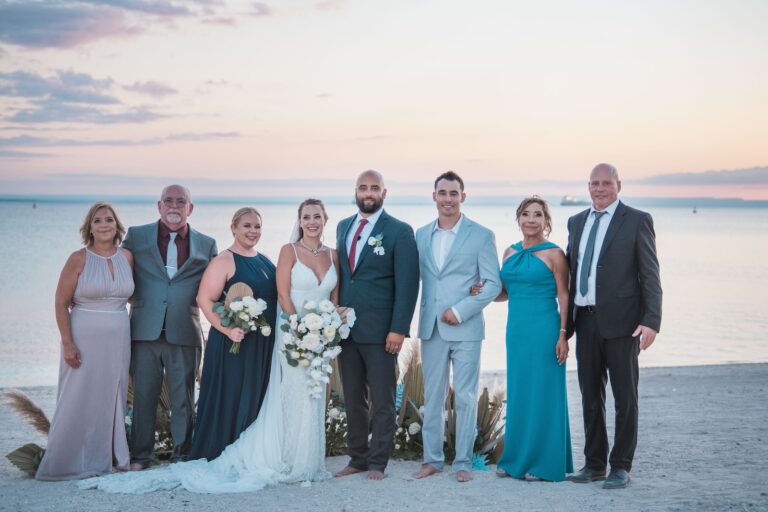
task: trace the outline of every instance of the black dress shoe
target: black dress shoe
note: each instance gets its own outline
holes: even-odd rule
[[[595,470],[584,467],[577,472],[567,477],[567,480],[576,483],[587,483],[595,481],[605,480],[606,476],[605,470]]]
[[[626,470],[622,469],[618,469],[614,470],[612,469],[609,474],[603,486],[604,489],[621,489],[627,487],[630,481],[630,475]]]

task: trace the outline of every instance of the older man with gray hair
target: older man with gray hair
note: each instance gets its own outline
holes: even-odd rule
[[[180,185],[171,185],[164,188],[157,205],[160,216],[159,222],[129,228],[122,246],[133,254],[135,290],[131,308],[132,357],[130,371],[134,385],[133,419],[131,433],[132,470],[145,469],[150,463],[154,454],[156,410],[164,375],[167,379],[171,405],[171,433],[174,446],[171,460],[184,460],[190,448],[194,411],[194,389],[195,373],[200,361],[202,334],[196,296],[203,273],[209,262],[217,253],[216,240],[191,228],[187,221],[194,208],[188,188]]]

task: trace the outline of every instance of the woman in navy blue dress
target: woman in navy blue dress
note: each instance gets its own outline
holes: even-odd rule
[[[233,217],[231,227],[234,238],[233,244],[211,261],[202,279],[197,298],[198,305],[211,324],[203,362],[202,379],[190,459],[214,459],[244,431],[257,417],[266,393],[275,339],[277,295],[274,264],[255,249],[261,235],[261,216],[255,208],[246,207],[238,210]],[[272,328],[270,336],[263,336],[260,330],[245,333],[241,328],[222,327],[218,314],[212,311],[214,302],[223,301],[230,286],[240,282],[248,285],[253,291],[254,297],[262,299],[268,304],[263,316]],[[239,354],[229,353],[233,343],[240,343]]]

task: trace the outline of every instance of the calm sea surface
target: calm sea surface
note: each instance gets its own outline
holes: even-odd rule
[[[664,294],[662,331],[651,349],[641,354],[642,366],[667,366],[768,361],[768,316],[765,312],[768,284],[768,208],[709,208],[693,214],[689,208],[662,207],[645,209],[654,215]],[[30,203],[0,201],[0,387],[57,384],[59,338],[53,311],[54,293],[60,271],[69,254],[79,247],[78,228],[89,205],[84,203],[39,203],[34,210]],[[260,206],[265,226],[259,249],[275,261],[280,247],[287,239],[296,215],[294,204]],[[221,250],[231,245],[229,222],[238,205],[198,203],[189,221],[196,229],[215,237]],[[465,205],[465,214],[495,231],[500,255],[507,245],[520,240],[512,207]],[[495,303],[486,308],[487,338],[483,345],[483,370],[503,369],[506,360],[504,342],[506,304]],[[386,210],[417,228],[436,217],[433,205],[392,205]],[[155,204],[115,204],[126,225],[144,224],[158,219]],[[567,218],[583,207],[557,207],[553,209],[555,224],[550,239],[565,248]],[[330,219],[326,232],[326,243],[334,245],[336,222],[355,212],[353,204],[328,206]],[[568,367],[575,368],[574,339]]]

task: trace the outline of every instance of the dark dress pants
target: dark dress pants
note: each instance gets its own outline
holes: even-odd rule
[[[628,337],[607,339],[600,334],[595,313],[578,307],[575,326],[577,338],[576,354],[578,365],[578,378],[581,392],[585,435],[585,456],[587,468],[600,471],[605,470],[608,461],[612,470],[621,469],[630,471],[637,442],[638,420],[638,366],[639,338]],[[615,401],[615,426],[614,445],[608,458],[608,440],[606,428],[605,391],[608,376]]]
[[[397,355],[386,352],[384,344],[362,344],[354,342],[351,338],[342,343],[342,353],[338,356],[348,423],[347,443],[350,459],[349,466],[363,470],[385,471],[390,456],[392,444],[396,428],[395,401]],[[371,402],[370,415],[368,402],[369,390]],[[370,444],[368,438],[370,430],[371,435]]]

